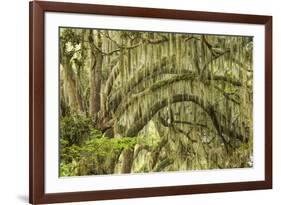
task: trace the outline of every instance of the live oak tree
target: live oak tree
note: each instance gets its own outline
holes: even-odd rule
[[[60,28],[60,113],[61,175],[78,175],[187,170],[244,167],[252,166],[253,121],[252,116],[253,95],[252,91],[253,65],[252,61],[253,43],[252,37],[173,33],[128,31]]]

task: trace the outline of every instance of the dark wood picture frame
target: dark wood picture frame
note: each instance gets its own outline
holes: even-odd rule
[[[66,202],[96,200],[159,196],[204,193],[234,191],[262,189],[268,189],[272,188],[272,16],[248,15],[204,12],[147,8],[143,8],[112,6],[86,4],[47,2],[35,1],[30,3],[29,8],[30,32],[29,36],[30,56],[30,72],[29,76],[30,88],[30,102],[29,106],[30,124],[29,161],[30,159],[29,172],[29,197],[30,203],[36,204],[47,203]],[[240,23],[265,25],[265,49],[264,53],[265,57],[265,130],[265,142],[264,146],[265,150],[265,181],[258,181],[193,185],[142,188],[114,190],[96,191],[89,191],[65,193],[46,194],[44,190],[44,123],[44,100],[45,98],[44,83],[44,15],[47,11],[54,12],[61,12],[87,14],[96,14],[118,16],[171,19],[193,20],[215,22]]]

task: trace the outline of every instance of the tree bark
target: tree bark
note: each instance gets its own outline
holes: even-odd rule
[[[90,80],[90,95],[89,110],[92,117],[96,120],[98,113],[100,109],[100,102],[101,84],[102,64],[103,59],[102,52],[102,41],[100,31],[97,31],[96,44],[98,45],[95,45],[95,37],[94,32],[92,29],[89,36],[89,41],[91,49],[91,59]]]
[[[81,97],[77,91],[77,84],[73,71],[71,67],[70,60],[68,57],[64,56],[62,56],[62,64],[63,70],[64,84],[65,82],[64,88],[66,89],[64,93],[67,95],[69,107],[73,110],[71,111],[82,111],[82,101]]]
[[[124,149],[122,155],[123,155],[123,159],[122,164],[121,173],[129,173],[131,172],[132,164],[133,164],[134,150],[130,149]]]

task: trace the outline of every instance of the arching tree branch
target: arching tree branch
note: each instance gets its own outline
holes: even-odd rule
[[[195,103],[197,105],[207,113],[210,118],[220,137],[225,146],[226,149],[228,150],[229,143],[227,141],[224,137],[223,134],[229,135],[229,137],[235,138],[241,140],[245,138],[241,135],[243,134],[238,133],[234,130],[231,130],[220,123],[219,119],[221,118],[222,114],[219,113],[219,112],[214,106],[207,102],[197,96],[186,94],[178,94],[170,97],[169,99],[167,98],[161,100],[152,105],[148,111],[144,114],[142,118],[138,119],[136,115],[136,119],[133,125],[129,127],[130,128],[126,131],[125,135],[129,137],[133,137],[137,135],[147,123],[147,122],[151,120],[156,113],[168,105],[168,103],[189,102]]]

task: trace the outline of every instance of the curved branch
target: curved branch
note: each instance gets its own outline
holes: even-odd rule
[[[115,116],[120,117],[120,116],[125,110],[139,99],[140,99],[146,95],[153,92],[163,88],[177,82],[195,80],[196,78],[196,74],[189,71],[190,72],[188,72],[184,74],[180,74],[172,77],[168,79],[158,81],[148,88],[137,94],[133,95],[126,101],[116,108]],[[228,82],[232,84],[237,86],[241,85],[241,83],[230,78],[223,76],[214,76],[213,78],[209,77],[207,79],[203,79],[203,82],[207,80],[218,80]],[[127,93],[129,92],[124,92]]]
[[[210,76],[209,75],[208,80],[223,81],[227,83],[229,83],[233,85],[234,86],[242,86],[242,83],[238,80],[228,77],[220,75],[215,75],[217,76]]]
[[[175,67],[170,65],[170,60],[169,60],[165,57],[160,60],[162,61],[158,63],[153,65],[150,69],[145,69],[145,67],[141,66],[128,81],[128,82],[117,90],[115,92],[111,97],[109,104],[111,110],[115,111],[115,110],[119,105],[121,103],[122,97],[122,93],[128,93],[133,90],[136,86],[144,80],[160,75],[158,71],[161,71],[162,74],[168,74],[166,73],[174,74],[178,71],[174,68]],[[182,73],[185,73],[190,71],[184,70],[183,69]]]
[[[111,109],[114,110],[118,107],[121,102],[122,98],[122,93],[128,93],[134,89],[139,83],[148,78],[159,75],[157,71],[161,70],[161,73],[173,72],[175,74],[174,67],[169,67],[167,66],[168,62],[167,61],[169,60],[162,60],[164,61],[154,66],[149,70],[145,69],[143,66],[133,75],[125,85],[117,90],[112,97],[110,101]]]
[[[126,136],[134,136],[146,125],[149,120],[151,120],[154,115],[159,111],[168,105],[169,103],[186,102],[188,101],[193,102],[202,106],[205,107],[203,101],[199,99],[199,97],[191,95],[185,94],[179,94],[171,97],[170,99],[166,98],[157,102],[153,105],[151,107],[148,112],[143,115],[143,117],[138,120],[135,121],[134,125],[129,128],[126,133]]]
[[[187,102],[192,102],[201,107],[209,116],[212,122],[223,142],[227,151],[228,151],[228,147],[229,143],[227,141],[223,136],[223,134],[227,134],[231,137],[236,138],[243,141],[244,137],[240,134],[235,131],[236,130],[231,130],[227,128],[220,124],[219,120],[223,115],[219,113],[218,112],[215,108],[214,106],[209,103],[204,101],[200,98],[197,96],[186,94],[176,94],[178,95],[171,96],[169,99],[167,98],[161,100],[152,105],[148,112],[145,113],[141,118],[137,120],[135,120],[134,124],[127,130],[125,134],[129,137],[133,137],[137,135],[139,131],[141,131],[144,126],[153,118],[156,113],[165,107],[170,103]],[[136,118],[137,119],[137,115]]]
[[[118,117],[131,105],[141,98],[147,94],[152,92],[157,91],[157,90],[170,85],[177,82],[181,81],[185,81],[192,80],[195,78],[195,74],[193,73],[186,73],[188,74],[177,75],[165,80],[161,80],[153,84],[153,85],[141,92],[132,96],[128,101],[121,104],[120,105],[117,109],[116,113],[114,114]]]
[[[130,80],[122,87],[117,90],[111,98],[109,103],[110,107],[110,109],[114,112],[120,104],[122,100],[122,93],[126,93],[127,96],[133,89],[143,81],[149,79],[157,77],[162,74],[178,74],[178,76],[174,77],[171,78],[173,79],[162,80],[161,84],[171,83],[176,82],[183,80],[191,80],[195,78],[197,74],[188,70],[182,69],[179,74],[179,70],[175,68],[169,59],[163,58],[160,63],[157,64],[153,66],[150,70],[146,69],[142,66]],[[207,81],[213,80],[216,81],[223,81],[231,84],[234,86],[241,86],[242,84],[240,81],[226,76],[218,75],[214,75],[216,76],[205,76],[200,79],[202,82]],[[155,89],[159,86],[153,84],[152,88],[148,88],[147,90],[143,92],[149,92],[149,90],[154,89]],[[142,94],[139,95],[143,96]],[[161,71],[160,73],[158,72]]]

